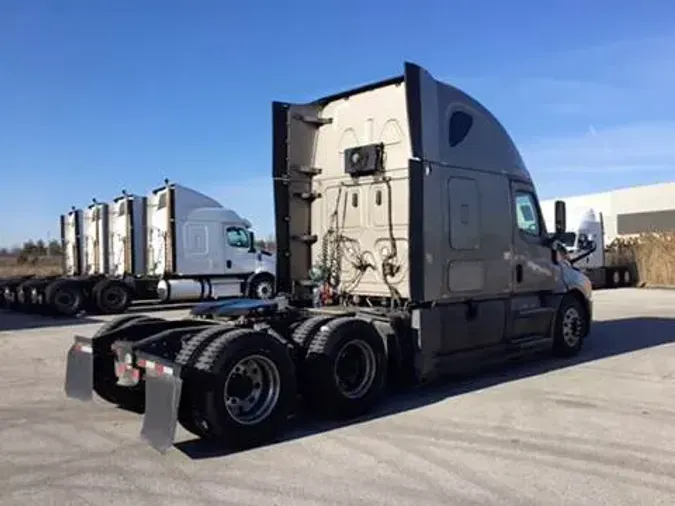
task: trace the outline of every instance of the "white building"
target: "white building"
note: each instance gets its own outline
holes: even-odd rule
[[[627,188],[592,194],[562,197],[541,201],[542,212],[547,224],[547,228],[551,228],[554,221],[554,200],[564,200],[566,204],[568,223],[575,223],[587,209],[591,208],[603,214],[606,244],[610,242],[618,235],[628,235],[657,230],[662,231],[675,231],[675,182]]]

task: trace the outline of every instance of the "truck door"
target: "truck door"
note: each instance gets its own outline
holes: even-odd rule
[[[234,225],[225,225],[224,229],[225,241],[226,245],[225,250],[225,273],[230,274],[252,273],[254,270],[255,256],[250,251],[252,247],[250,233],[246,228]]]
[[[512,287],[513,286],[511,303],[510,320],[507,333],[511,339],[547,334],[554,310],[546,305],[546,295],[552,293],[556,284],[557,269],[553,262],[551,249],[546,243],[546,229],[534,188],[531,184],[515,181],[511,181],[511,187],[513,222],[513,253],[511,257]]]

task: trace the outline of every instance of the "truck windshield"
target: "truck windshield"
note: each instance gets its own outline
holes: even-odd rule
[[[563,244],[568,247],[573,247],[575,243],[576,237],[576,233],[572,232],[566,232],[560,236],[560,239]]]

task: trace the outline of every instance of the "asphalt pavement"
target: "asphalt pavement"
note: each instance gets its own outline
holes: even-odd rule
[[[385,505],[443,506],[572,505],[675,505],[675,291],[622,289],[596,292],[594,328],[581,355],[571,360],[543,359],[436,386],[389,400],[371,420],[336,428],[308,420],[300,422],[285,442],[228,456],[194,440],[180,428],[176,447],[161,456],[140,440],[141,417],[96,400],[88,404],[66,398],[63,389],[66,353],[74,334],[92,335],[106,318],[64,321],[0,311],[0,506],[91,505],[248,505],[252,506]],[[186,310],[152,313],[167,318],[182,318]]]

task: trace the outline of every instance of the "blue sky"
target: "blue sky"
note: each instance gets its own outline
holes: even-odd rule
[[[0,244],[14,244],[30,237],[58,238],[58,216],[72,205],[86,206],[93,197],[107,201],[124,189],[143,194],[167,177],[203,191],[250,218],[262,236],[274,230],[270,174],[272,99],[301,101],[400,73],[404,59],[426,66],[435,76],[464,88],[494,112],[517,141],[543,199],[675,179],[675,1],[636,2],[595,0],[482,2],[428,0],[424,2],[371,0],[256,2],[195,1],[3,0],[0,4]]]

